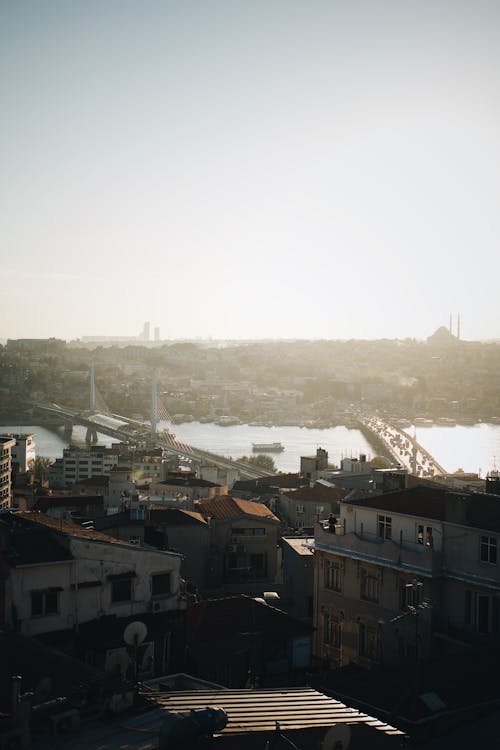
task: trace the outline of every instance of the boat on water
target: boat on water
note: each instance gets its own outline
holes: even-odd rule
[[[215,420],[215,424],[222,426],[229,426],[240,425],[241,421],[239,418],[226,415],[222,415]]]
[[[271,443],[252,443],[252,450],[256,452],[280,452],[284,451],[284,446],[279,442],[275,442]]]

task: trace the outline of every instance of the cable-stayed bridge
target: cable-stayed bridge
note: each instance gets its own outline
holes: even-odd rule
[[[96,443],[98,439],[97,434],[100,433],[117,440],[147,447],[160,447],[172,454],[178,455],[191,463],[208,463],[222,468],[237,469],[242,478],[259,478],[271,475],[273,472],[194,447],[178,439],[174,431],[175,424],[158,395],[155,378],[153,378],[151,401],[151,419],[149,423],[112,413],[96,387],[93,367],[90,374],[90,397],[89,410],[79,411],[53,403],[38,402],[34,405],[35,409],[65,425],[65,435],[69,441],[73,425],[80,425],[87,429],[86,439],[87,443]],[[158,430],[159,422],[168,424],[166,430]]]

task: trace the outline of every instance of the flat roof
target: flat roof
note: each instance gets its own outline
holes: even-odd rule
[[[305,546],[314,543],[314,537],[282,537],[283,541],[287,543],[297,553],[303,555],[313,555],[313,551],[311,547]]]

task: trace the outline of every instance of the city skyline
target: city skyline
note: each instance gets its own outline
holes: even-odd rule
[[[86,335],[134,336],[141,321],[151,320],[165,339],[329,339],[426,338],[460,311],[462,339],[469,340],[500,339],[500,315],[495,297],[498,272],[500,125],[500,6],[490,2],[366,2],[227,2],[138,2],[130,0],[70,4],[59,0],[27,1],[0,6],[0,92],[2,96],[0,203],[0,276],[4,303],[0,339],[56,336],[71,341]]]

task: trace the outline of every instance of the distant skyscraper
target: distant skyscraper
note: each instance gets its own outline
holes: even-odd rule
[[[154,340],[156,341],[160,341],[160,330],[159,326],[156,326],[154,329]]]
[[[144,324],[141,336],[140,335],[141,340],[145,341],[149,341],[150,339],[150,322],[148,321],[144,323]]]

